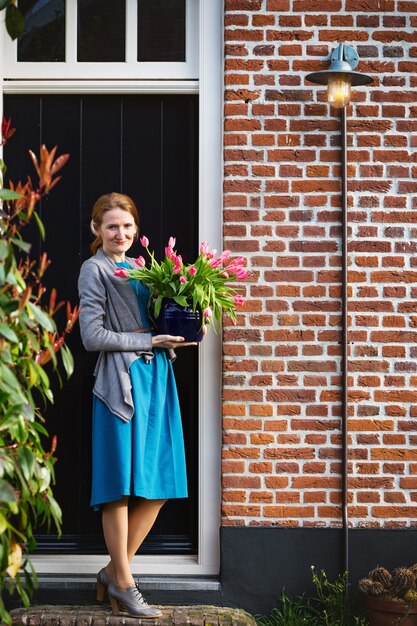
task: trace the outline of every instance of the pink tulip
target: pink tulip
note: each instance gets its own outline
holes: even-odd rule
[[[149,240],[146,236],[142,236],[140,239],[140,242],[143,247],[147,248],[149,245]]]
[[[243,269],[240,269],[235,272],[235,276],[240,279],[245,279],[248,275],[248,271],[242,268]]]
[[[173,260],[173,256],[175,257],[174,251],[172,247],[168,246],[166,247],[165,248],[165,253],[166,257],[167,257]]]
[[[215,249],[212,250],[207,253],[207,258],[209,259],[213,259],[215,256],[217,252],[217,250]]]
[[[185,284],[187,282],[187,278],[186,277],[182,275],[179,279],[180,283]]]
[[[139,266],[140,267],[144,267],[146,264],[146,262],[143,256],[139,256],[138,258],[134,259],[135,264]]]
[[[209,265],[213,268],[218,268],[222,263],[222,261],[220,257],[216,258],[218,259],[210,259],[209,261]],[[208,256],[207,258],[209,258]]]
[[[234,298],[234,304],[237,306],[242,306],[244,303],[244,298],[240,295],[236,295]]]
[[[209,249],[209,245],[207,241],[203,241],[200,246],[200,253],[206,255]]]
[[[188,270],[188,272],[190,276],[194,276],[197,272],[196,268],[195,266],[191,266]]]
[[[211,318],[212,316],[212,311],[210,307],[207,307],[203,312],[203,317],[207,318]]]
[[[116,268],[114,271],[114,275],[118,277],[124,278],[128,278],[129,277],[129,273],[127,269],[123,268]]]
[[[182,266],[178,264],[176,264],[173,269],[173,273],[177,275],[181,273],[182,269]]]
[[[230,250],[226,249],[221,254],[219,258],[221,258],[223,263],[227,262],[230,256],[231,252]]]
[[[168,245],[169,247],[174,248],[176,243],[176,238],[175,238],[171,236],[170,238],[169,236]]]
[[[223,272],[222,273],[221,271],[220,276],[226,279],[230,278],[229,277],[229,274],[225,271]]]

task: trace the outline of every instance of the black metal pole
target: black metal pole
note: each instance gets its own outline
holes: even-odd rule
[[[342,472],[342,504],[343,526],[343,573],[348,572],[349,568],[348,489],[348,419],[349,411],[348,388],[348,273],[348,230],[347,207],[347,139],[346,110],[343,106],[340,117],[341,143],[341,199],[342,221],[342,356],[341,361],[342,383]]]

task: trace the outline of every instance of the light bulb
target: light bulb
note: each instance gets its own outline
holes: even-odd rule
[[[342,74],[336,74],[329,79],[327,91],[327,98],[330,105],[336,108],[344,108],[350,101],[351,83],[350,79]]]

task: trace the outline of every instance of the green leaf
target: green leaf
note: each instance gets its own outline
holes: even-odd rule
[[[7,529],[8,525],[7,521],[3,514],[1,512],[0,515],[0,535]]]
[[[65,370],[68,378],[72,375],[74,368],[74,360],[70,350],[69,349],[65,344],[61,347],[61,355],[64,367]]]
[[[21,469],[26,480],[29,480],[32,476],[34,470],[34,466],[35,460],[33,453],[28,447],[23,447],[19,449],[18,455],[18,459],[20,464]]]
[[[43,223],[38,215],[35,210],[33,213],[33,217],[34,217],[41,235],[42,240],[46,239],[45,238],[45,229]]]
[[[7,256],[8,252],[8,245],[6,241],[2,240],[0,240],[0,259],[4,259]]]
[[[7,31],[10,36],[13,40],[20,36],[24,32],[25,26],[24,18],[18,8],[12,4],[8,4],[6,11],[6,25]]]
[[[20,193],[13,191],[9,189],[0,189],[0,200],[13,200],[18,199],[24,197]]]
[[[4,479],[0,479],[0,501],[5,502],[16,502],[17,500],[16,494],[9,482]]]
[[[20,384],[18,380],[10,369],[1,363],[0,364],[0,384],[4,384],[4,383],[14,391],[21,392],[21,388]]]
[[[41,308],[34,304],[28,301],[27,307],[29,311],[38,323],[47,330],[51,332],[55,332],[56,328],[53,321]]]
[[[16,343],[19,341],[17,336],[13,330],[6,324],[2,323],[4,324],[0,324],[0,334],[10,341]]]
[[[17,239],[15,238],[10,241],[15,245],[21,249],[26,253],[29,253],[31,249],[31,244],[20,239]]]
[[[155,318],[158,318],[160,311],[163,299],[163,296],[158,296],[158,297],[155,302],[154,309]]]
[[[185,307],[188,303],[187,304],[187,299],[183,296],[174,296],[173,298],[175,302],[180,305]]]

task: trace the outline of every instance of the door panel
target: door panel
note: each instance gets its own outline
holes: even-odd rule
[[[26,152],[29,148],[38,153],[41,142],[50,149],[58,143],[58,153],[70,152],[71,158],[62,171],[62,179],[48,198],[42,201],[40,211],[46,230],[46,241],[42,243],[35,227],[28,227],[24,237],[33,243],[31,255],[35,258],[45,249],[52,262],[44,282],[50,287],[57,286],[59,298],[77,303],[77,279],[81,263],[90,256],[89,247],[92,238],[89,227],[92,205],[99,195],[116,190],[130,195],[138,206],[141,218],[141,233],[147,235],[157,255],[161,255],[169,236],[176,236],[178,249],[187,262],[197,254],[198,214],[198,118],[198,100],[196,96],[123,96],[111,95],[89,96],[72,95],[24,96],[5,96],[5,115],[11,118],[17,133],[4,149],[8,174],[14,182],[34,173]],[[78,329],[67,339],[75,359],[75,373],[61,388],[55,384],[55,404],[46,411],[47,429],[58,437],[55,494],[63,510],[63,538],[59,540],[45,534],[39,536],[39,552],[98,553],[105,551],[101,530],[100,515],[89,508],[91,464],[90,453],[91,405],[94,367],[97,355],[85,352],[81,344]],[[193,553],[197,552],[198,419],[198,357],[196,349],[180,352],[174,366],[176,374],[183,418],[190,498],[166,503],[141,553]],[[145,251],[136,243],[129,254],[136,256]]]

